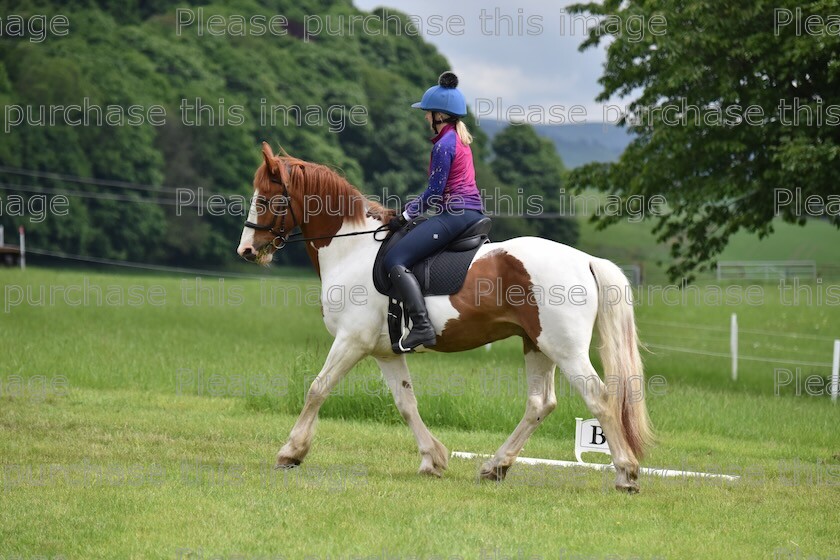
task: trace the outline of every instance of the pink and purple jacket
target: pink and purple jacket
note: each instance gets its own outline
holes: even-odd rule
[[[482,200],[476,184],[472,153],[470,147],[459,141],[454,125],[448,124],[431,140],[434,144],[431,155],[428,187],[420,196],[407,204],[404,214],[407,219],[411,219],[421,214],[431,207],[439,210],[442,206],[446,211],[469,210],[483,211]]]

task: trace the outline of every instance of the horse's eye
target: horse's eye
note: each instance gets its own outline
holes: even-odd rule
[[[260,212],[260,213],[264,212],[267,206],[267,202],[264,196],[258,195],[254,197],[253,201],[255,205]]]

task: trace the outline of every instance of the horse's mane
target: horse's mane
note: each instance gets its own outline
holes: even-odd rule
[[[325,209],[329,209],[334,215],[338,214],[358,224],[363,223],[367,215],[386,223],[394,212],[375,201],[369,199],[350,183],[339,173],[325,165],[305,161],[289,155],[284,150],[282,155],[274,156],[278,163],[280,179],[286,183],[291,192],[302,192],[303,196],[316,196],[321,199]],[[264,161],[255,175],[255,185],[266,192],[271,190],[267,165]]]

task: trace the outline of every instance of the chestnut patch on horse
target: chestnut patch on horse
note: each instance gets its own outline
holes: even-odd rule
[[[450,296],[450,302],[459,313],[458,318],[447,320],[433,350],[444,352],[455,352],[471,349],[484,344],[516,335],[521,336],[530,347],[535,347],[535,342],[541,331],[539,312],[531,278],[521,261],[502,249],[495,249],[482,256],[472,264],[461,290]]]

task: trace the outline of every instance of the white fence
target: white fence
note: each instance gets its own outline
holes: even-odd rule
[[[815,279],[817,274],[815,261],[719,261],[717,265],[717,280],[734,279],[774,280],[794,278],[809,279]]]

